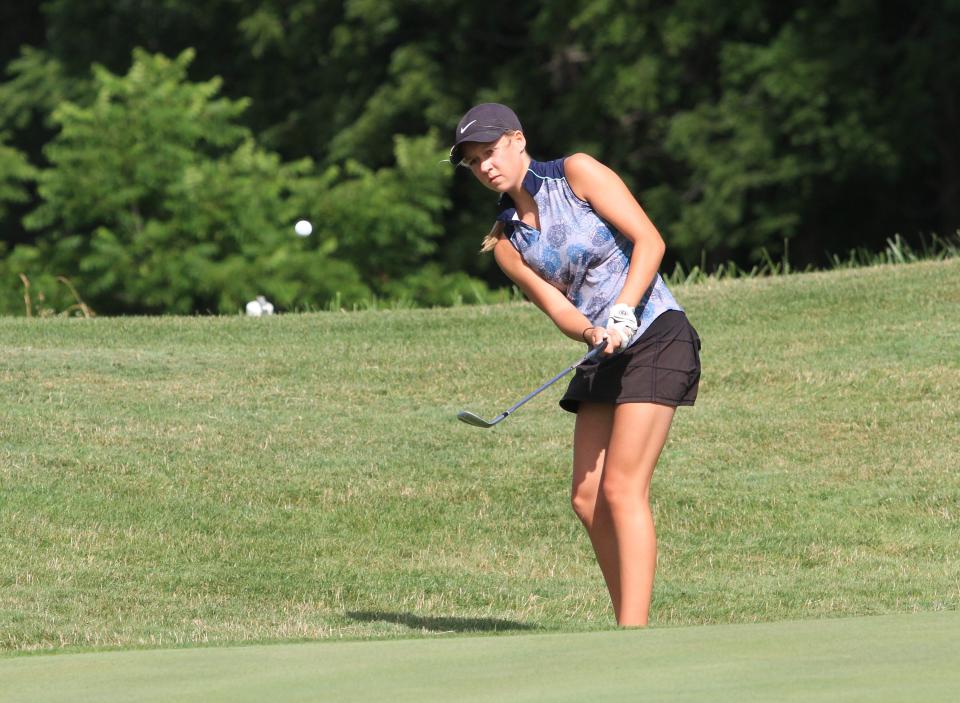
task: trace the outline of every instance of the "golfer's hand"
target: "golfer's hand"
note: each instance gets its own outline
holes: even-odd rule
[[[609,356],[616,352],[619,346],[620,338],[616,330],[606,329],[602,327],[593,327],[588,330],[584,336],[591,348],[595,348],[598,345],[606,338],[607,344],[602,355]]]
[[[608,345],[604,352],[604,355],[611,355],[621,351],[628,340],[624,338],[623,334],[620,329],[613,327],[607,327],[604,331],[608,341]]]
[[[622,351],[628,344],[637,331],[638,327],[634,308],[624,303],[618,303],[611,307],[608,321],[607,322],[607,331],[616,331],[616,337],[619,341],[618,349]]]

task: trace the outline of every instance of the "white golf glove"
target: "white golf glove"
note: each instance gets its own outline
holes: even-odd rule
[[[617,332],[620,338],[620,343],[618,349],[621,351],[626,348],[638,328],[634,308],[626,304],[616,304],[610,310],[607,324],[607,328],[612,328]]]

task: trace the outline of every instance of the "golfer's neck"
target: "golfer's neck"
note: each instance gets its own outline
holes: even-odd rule
[[[520,177],[517,182],[516,186],[507,191],[507,194],[511,196],[516,203],[518,199],[526,201],[526,199],[531,197],[526,191],[523,186],[527,171],[528,171],[532,160],[525,152],[523,155],[523,168]]]

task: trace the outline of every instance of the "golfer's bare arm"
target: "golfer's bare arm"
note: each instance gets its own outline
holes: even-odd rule
[[[569,301],[561,291],[547,282],[529,267],[515,248],[506,238],[502,238],[494,247],[494,257],[500,267],[504,272],[534,304],[542,310],[566,336],[584,343],[583,331],[591,325],[590,321]]]
[[[660,267],[665,250],[665,243],[655,226],[619,176],[611,169],[587,154],[577,153],[565,159],[564,168],[568,183],[576,196],[589,203],[596,213],[634,244],[627,276],[622,289],[615,302],[622,303],[635,307],[653,281]]]

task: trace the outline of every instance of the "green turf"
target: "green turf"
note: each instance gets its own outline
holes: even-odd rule
[[[568,506],[571,417],[555,407],[562,388],[551,389],[492,431],[469,427],[453,419],[460,408],[491,417],[584,353],[528,304],[434,310],[288,315],[271,318],[0,319],[0,651],[8,654],[90,648],[424,636],[440,632],[561,632],[610,629],[613,615],[587,539]],[[697,407],[680,409],[652,486],[661,552],[651,622],[656,627],[957,609],[960,605],[960,405],[960,260],[762,279],[722,281],[674,289],[703,339],[704,375]]]
[[[863,701],[871,703],[886,701],[954,702],[960,686],[960,614],[953,612],[745,625],[705,626],[656,630],[377,642],[359,642],[99,653],[0,660],[5,703],[177,701],[389,701],[393,703],[431,701],[671,701]]]

